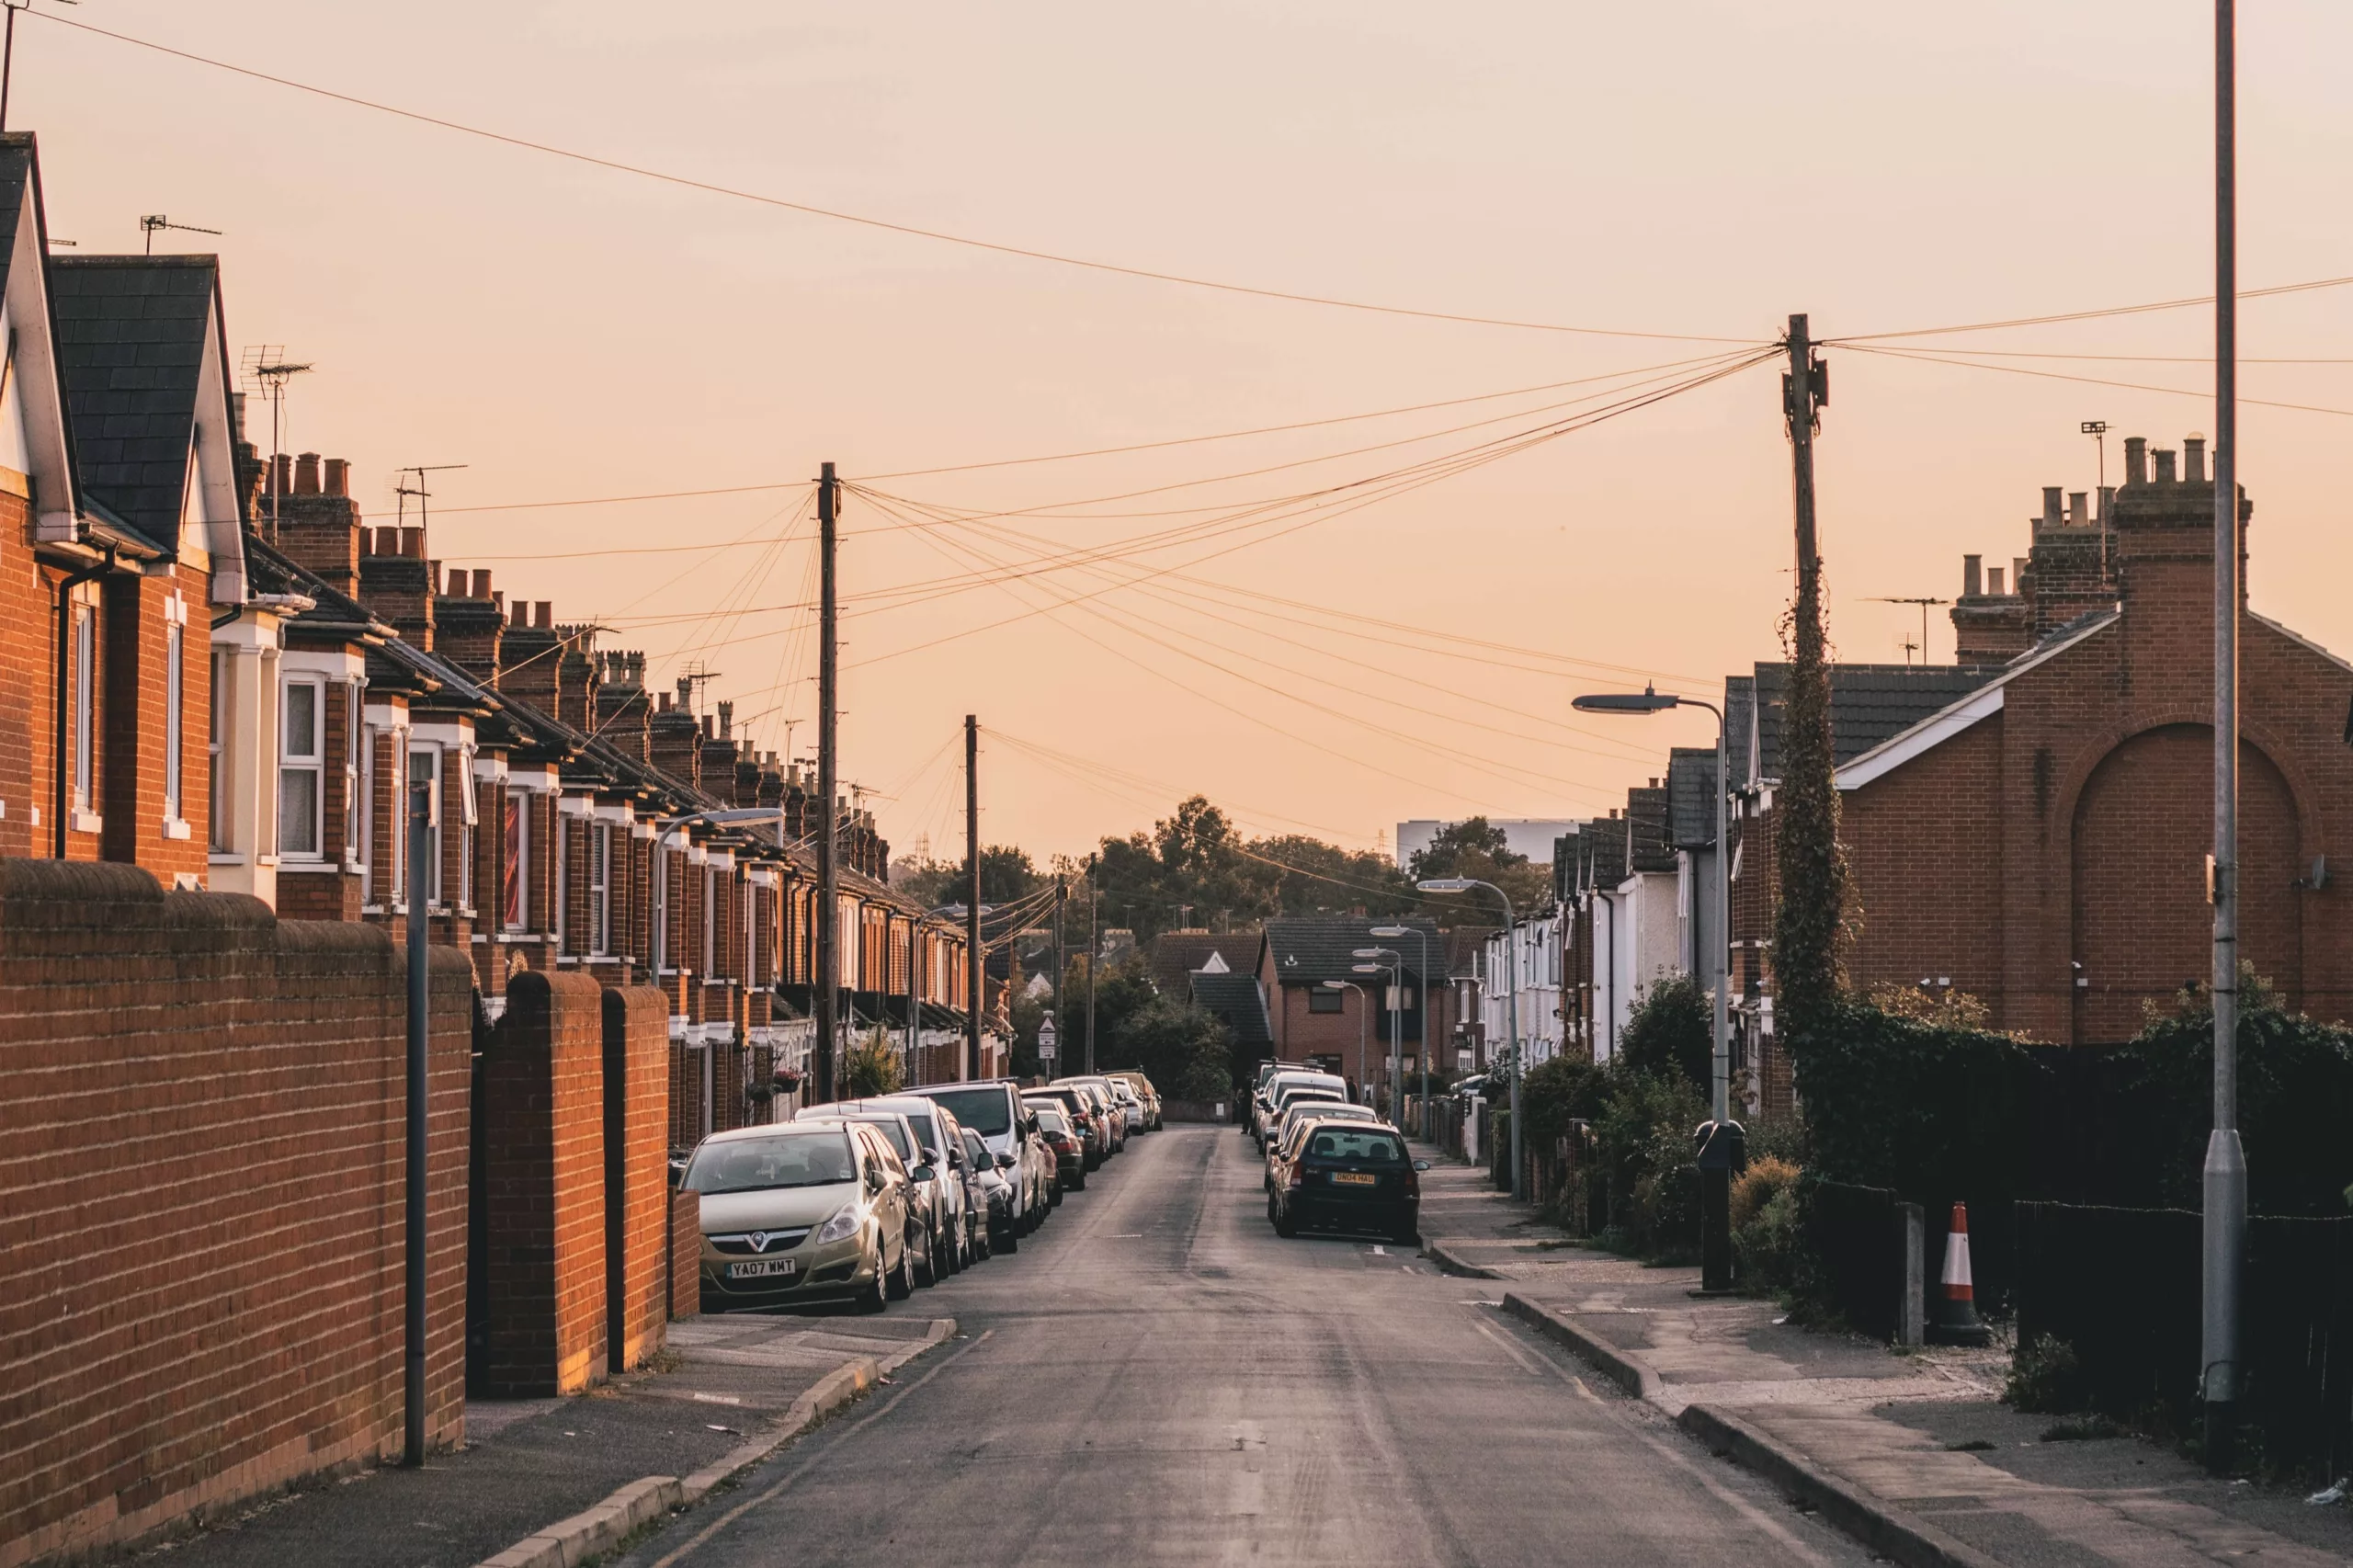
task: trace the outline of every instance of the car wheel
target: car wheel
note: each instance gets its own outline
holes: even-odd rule
[[[944,1251],[948,1272],[950,1276],[961,1273],[965,1261],[965,1244],[962,1233],[962,1227],[960,1221],[958,1236],[949,1242]]]
[[[1018,1216],[1011,1216],[1000,1236],[992,1237],[995,1250],[1009,1255],[1017,1253],[1020,1240],[1020,1221]]]
[[[1051,1189],[1049,1207],[1059,1207],[1063,1201],[1065,1195],[1064,1184],[1058,1178]]]
[[[913,1264],[913,1247],[903,1240],[902,1253],[897,1268],[891,1273],[886,1285],[886,1292],[889,1300],[903,1301],[911,1296],[915,1288],[915,1275]]]
[[[1084,1191],[1086,1186],[1087,1178],[1083,1167],[1070,1178],[1070,1189],[1075,1191]]]
[[[1296,1236],[1298,1228],[1296,1219],[1288,1210],[1278,1207],[1273,1218],[1274,1227],[1279,1237],[1289,1239]]]
[[[990,1228],[984,1221],[973,1241],[974,1261],[986,1261],[993,1256],[994,1237]]]
[[[853,1307],[858,1313],[870,1315],[881,1313],[885,1310],[886,1297],[881,1261],[878,1254],[873,1274],[865,1289],[854,1299]]]
[[[926,1233],[922,1248],[916,1249],[910,1242],[907,1266],[912,1285],[918,1288],[930,1288],[937,1284],[940,1276],[935,1247]]]
[[[1277,1222],[1279,1214],[1278,1202],[1271,1187],[1267,1194],[1266,1216],[1270,1224]]]

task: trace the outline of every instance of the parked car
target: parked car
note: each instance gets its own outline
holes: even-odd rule
[[[1326,1099],[1296,1098],[1285,1112],[1269,1144],[1266,1157],[1267,1191],[1271,1193],[1279,1180],[1279,1168],[1293,1154],[1310,1127],[1335,1121],[1381,1123],[1383,1119],[1373,1108]]]
[[[1285,1071],[1310,1071],[1304,1064],[1267,1060],[1257,1062],[1254,1087],[1243,1107],[1237,1108],[1236,1120],[1244,1135],[1255,1137],[1258,1131],[1256,1115],[1267,1085],[1273,1076]]]
[[[1048,1087],[1074,1086],[1088,1092],[1095,1099],[1097,1110],[1106,1118],[1109,1131],[1109,1150],[1115,1153],[1125,1147],[1128,1122],[1108,1079],[1099,1075],[1074,1075],[1054,1079]]]
[[[966,1152],[965,1176],[980,1227],[976,1244],[976,1257],[984,1261],[993,1256],[995,1236],[1011,1232],[1015,1209],[1014,1186],[997,1166],[982,1136],[969,1128],[960,1128],[959,1136]]]
[[[1419,1172],[1428,1168],[1427,1162],[1411,1160],[1403,1136],[1386,1125],[1358,1126],[1349,1122],[1314,1124],[1294,1156],[1285,1162],[1283,1179],[1269,1196],[1269,1217],[1278,1234],[1289,1238],[1308,1228],[1375,1233],[1401,1246],[1418,1242]]]
[[[1120,1070],[1104,1074],[1115,1081],[1126,1083],[1137,1095],[1146,1111],[1146,1130],[1154,1131],[1162,1130],[1164,1123],[1162,1099],[1155,1087],[1144,1074],[1136,1070]]]
[[[1124,1119],[1124,1131],[1130,1134],[1141,1134],[1148,1130],[1148,1118],[1142,1102],[1132,1087],[1122,1079],[1114,1078],[1108,1081],[1111,1091]]]
[[[947,1164],[961,1187],[964,1233],[960,1239],[960,1249],[966,1267],[990,1256],[989,1234],[990,1229],[986,1190],[967,1144],[968,1132],[944,1105],[938,1107],[947,1140]]]
[[[1276,1075],[1262,1093],[1257,1130],[1262,1152],[1271,1133],[1274,1123],[1291,1098],[1311,1092],[1345,1101],[1347,1097],[1347,1081],[1339,1076],[1316,1071],[1287,1073]]]
[[[925,1159],[922,1142],[907,1116],[896,1109],[862,1108],[856,1102],[836,1102],[801,1108],[794,1120],[833,1119],[873,1125],[889,1142],[915,1187],[915,1208],[924,1233],[922,1249],[915,1264],[915,1281],[922,1288],[936,1284],[943,1272],[940,1263],[949,1232],[950,1199],[946,1173]]]
[[[924,1246],[915,1185],[886,1139],[872,1126],[833,1119],[728,1130],[704,1140],[689,1160],[682,1186],[700,1195],[701,1229],[700,1294],[703,1312],[850,1301],[866,1312],[883,1311],[885,1299],[904,1299],[915,1289],[915,1260]]]
[[[980,1134],[993,1160],[1013,1184],[1017,1200],[1006,1226],[994,1238],[996,1248],[1007,1251],[1017,1249],[1019,1237],[1037,1228],[1050,1210],[1055,1159],[1038,1133],[1034,1112],[1021,1103],[1018,1089],[1009,1079],[921,1086],[904,1092],[944,1103],[963,1125]]]
[[[1110,1130],[1093,1096],[1078,1085],[1048,1085],[1025,1091],[1025,1099],[1033,1104],[1052,1103],[1063,1107],[1081,1142],[1085,1169],[1092,1171],[1099,1166],[1110,1152]]]
[[[947,1153],[955,1147],[946,1136],[946,1124],[953,1116],[935,1100],[908,1094],[835,1102],[840,1111],[887,1111],[905,1116],[920,1145],[921,1163],[932,1168],[931,1185],[938,1201],[934,1236],[936,1246],[935,1273],[948,1276],[960,1271],[967,1257],[962,1241],[968,1233],[962,1181],[948,1165]]]
[[[1057,1157],[1057,1188],[1054,1202],[1059,1203],[1063,1191],[1084,1190],[1086,1181],[1086,1148],[1065,1108],[1059,1101],[1033,1098],[1030,1102],[1035,1109],[1043,1137]]]

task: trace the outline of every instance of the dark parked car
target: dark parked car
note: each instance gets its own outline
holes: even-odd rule
[[[1058,1102],[1032,1096],[1029,1103],[1036,1108],[1042,1134],[1057,1159],[1057,1186],[1055,1202],[1060,1202],[1062,1192],[1084,1190],[1086,1183],[1086,1149],[1065,1108]]]
[[[1109,1127],[1098,1109],[1094,1096],[1077,1085],[1051,1085],[1024,1091],[1025,1102],[1033,1106],[1059,1104],[1081,1146],[1085,1171],[1098,1168],[1110,1151]]]
[[[1403,1136],[1390,1128],[1326,1123],[1317,1125],[1284,1168],[1284,1176],[1272,1194],[1268,1212],[1278,1234],[1290,1237],[1307,1228],[1378,1233],[1403,1246],[1418,1241],[1419,1171],[1428,1168],[1427,1162],[1411,1160]]]

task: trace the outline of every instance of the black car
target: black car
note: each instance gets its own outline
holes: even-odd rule
[[[1288,1165],[1287,1178],[1275,1189],[1269,1213],[1278,1234],[1290,1238],[1305,1228],[1378,1233],[1403,1246],[1418,1241],[1419,1171],[1428,1168],[1427,1162],[1411,1160],[1404,1138],[1392,1129],[1335,1123],[1317,1127]]]

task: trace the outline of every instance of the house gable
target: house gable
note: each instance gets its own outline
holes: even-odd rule
[[[32,502],[38,539],[49,543],[76,540],[79,507],[65,403],[55,360],[56,332],[48,281],[45,234],[35,140],[28,132],[0,135],[0,373],[7,383],[0,398],[0,437],[12,447],[0,460],[0,484],[25,492]]]

